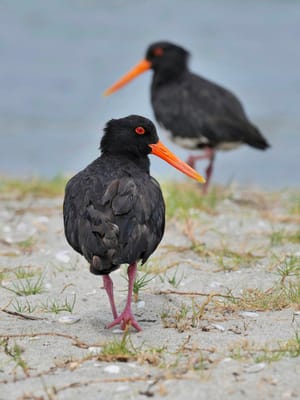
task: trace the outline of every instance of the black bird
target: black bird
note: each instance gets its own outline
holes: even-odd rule
[[[243,143],[264,151],[269,145],[258,129],[249,121],[241,103],[232,92],[206,79],[191,72],[188,67],[189,54],[183,47],[167,42],[158,42],[150,45],[146,53],[146,57],[122,78],[104,93],[108,95],[117,90],[138,75],[149,69],[153,69],[153,75],[151,87],[151,101],[155,116],[159,124],[171,133],[171,139],[177,144],[189,149],[203,149],[204,153],[197,156],[190,156],[187,162],[193,168],[196,160],[208,158],[209,162],[206,172],[206,183],[203,190],[206,190],[212,173],[215,151],[220,149],[227,150],[237,147]]]
[[[102,275],[104,287],[108,295],[114,320],[107,328],[112,327],[120,323],[123,330],[129,323],[138,330],[142,330],[131,313],[132,291],[137,269],[137,263],[140,259],[144,263],[154,251],[160,242],[164,233],[165,217],[165,207],[159,183],[149,174],[150,161],[147,155],[154,154],[160,157],[189,176],[201,182],[206,182],[199,174],[169,151],[159,140],[154,124],[149,120],[140,116],[132,115],[121,119],[113,119],[107,123],[101,142],[101,156],[67,182],[63,207],[65,235],[69,244],[89,262],[91,272],[96,275]],[[126,306],[123,312],[118,316],[113,295],[113,283],[108,274],[120,267],[124,263],[129,264],[128,271],[128,296]]]

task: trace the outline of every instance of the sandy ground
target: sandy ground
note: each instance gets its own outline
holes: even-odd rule
[[[290,257],[300,257],[299,244],[286,240],[271,242],[272,232],[295,232],[299,227],[299,214],[291,217],[287,203],[289,193],[269,194],[249,190],[239,192],[234,199],[221,200],[213,211],[191,210],[187,219],[174,218],[168,221],[164,240],[143,270],[153,272],[146,276],[153,278],[139,294],[139,298],[132,308],[143,331],[138,333],[130,329],[126,336],[118,329],[105,330],[105,325],[113,319],[101,279],[90,274],[86,262],[69,247],[64,238],[62,222],[62,198],[0,198],[0,271],[1,275],[0,330],[0,399],[107,399],[144,399],[148,397],[171,399],[289,399],[300,398],[300,358],[288,351],[281,353],[276,352],[296,337],[300,324],[299,303],[286,306],[235,306],[225,295],[242,296],[246,289],[265,291],[276,286],[280,280],[279,268],[283,269]],[[111,275],[115,283],[116,304],[119,310],[124,306],[127,282],[124,278],[125,266]],[[43,292],[34,295],[20,296],[14,293],[29,283],[36,283],[40,277]],[[123,340],[132,355],[107,355],[107,344],[119,343]],[[52,308],[74,303],[72,313]],[[25,272],[31,272],[34,276],[25,277]]]

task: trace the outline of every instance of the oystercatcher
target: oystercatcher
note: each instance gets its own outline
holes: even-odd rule
[[[142,330],[131,313],[132,291],[137,269],[137,262],[141,260],[143,264],[154,251],[162,239],[165,223],[165,205],[159,184],[149,173],[150,162],[148,155],[153,154],[163,159],[189,176],[201,182],[205,182],[204,178],[173,154],[159,141],[154,123],[142,116],[132,115],[121,119],[113,119],[107,123],[101,142],[101,155],[84,169],[69,180],[66,186],[63,209],[65,234],[67,240],[74,250],[83,255],[90,265],[90,270],[94,275],[103,275],[103,283],[109,299],[114,320],[106,327],[110,328],[120,323],[123,330],[129,323],[138,330]],[[128,294],[126,306],[123,312],[118,315],[113,296],[113,283],[109,275],[113,271],[120,267],[124,263],[129,264],[128,271]]]
[[[206,171],[206,183],[203,188],[205,192],[212,174],[215,150],[228,150],[244,144],[264,151],[270,145],[257,128],[249,120],[240,101],[232,92],[206,79],[191,72],[188,67],[189,52],[178,45],[167,42],[158,42],[150,45],[146,53],[146,57],[140,62],[128,73],[103,94],[107,95],[112,93],[146,70],[153,69],[153,75],[151,89],[151,101],[156,119],[160,125],[170,132],[172,141],[188,149],[204,149],[203,155],[190,156],[187,163],[194,168],[196,160],[203,159],[210,159]]]

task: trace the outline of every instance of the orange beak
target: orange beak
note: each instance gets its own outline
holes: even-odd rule
[[[137,76],[150,69],[152,64],[148,61],[146,60],[142,60],[133,68],[118,81],[104,92],[105,97],[106,96],[116,91],[125,85]]]
[[[188,176],[200,182],[201,183],[205,183],[205,179],[197,172],[187,164],[181,160],[169,150],[166,146],[162,144],[163,143],[159,141],[155,144],[151,144],[149,145],[152,150],[151,153],[161,158],[170,164],[174,167],[182,172]]]

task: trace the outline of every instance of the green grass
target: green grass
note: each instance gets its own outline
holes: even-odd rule
[[[172,307],[169,305],[164,308],[160,316],[162,321],[165,328],[172,328],[176,329],[181,333],[190,329],[197,327],[199,321],[202,317],[204,312],[204,308],[207,303],[207,300],[202,304],[197,304],[193,298],[191,301],[191,305],[189,305],[185,302],[183,302],[178,306]]]
[[[36,197],[55,197],[63,195],[65,186],[67,179],[62,176],[58,176],[48,180],[40,178],[20,179],[12,179],[1,177],[0,182],[0,196],[4,196],[8,195],[18,197],[29,195]]]
[[[230,357],[234,359],[241,360],[251,360],[255,363],[265,362],[269,363],[281,360],[283,358],[294,358],[300,356],[300,335],[296,331],[295,337],[283,342],[279,342],[276,347],[274,346],[266,345],[258,347],[257,345],[252,345],[245,341],[240,345],[235,345],[230,351]]]
[[[114,339],[104,344],[103,348],[102,346],[101,356],[110,356],[115,357],[119,359],[123,356],[128,357],[132,357],[136,356],[137,352],[136,350],[129,339],[129,335],[128,332],[125,332],[121,339],[122,340]]]
[[[299,244],[300,242],[300,230],[298,230],[294,232],[288,232],[284,229],[280,229],[278,230],[273,230],[270,235],[270,245],[273,246],[277,246],[282,245],[287,242]]]
[[[289,201],[288,210],[291,215],[299,216],[300,214],[300,193],[293,193],[290,197]]]
[[[290,256],[286,256],[281,260],[277,258],[277,268],[276,272],[280,277],[281,278],[280,282],[283,284],[288,277],[296,277],[300,278],[300,257],[298,256],[292,255]]]
[[[220,300],[224,307],[234,311],[266,311],[271,310],[269,311],[281,310],[288,307],[299,307],[300,303],[300,278],[287,284],[276,284],[274,287],[264,290],[257,288],[248,288],[243,290],[239,296],[228,297]]]
[[[192,182],[193,183],[179,182],[181,183],[173,182],[165,182],[161,184],[166,204],[166,214],[167,218],[177,217],[175,218],[184,218],[188,216],[191,209],[196,210],[210,212],[214,212],[219,202],[229,197],[228,190],[211,187],[209,191],[206,195],[203,195],[202,188],[198,185]]]
[[[26,279],[15,282],[13,282],[13,288],[10,288],[6,286],[2,286],[2,289],[3,288],[10,291],[14,293],[18,296],[27,296],[39,294],[43,292],[44,290],[43,278],[41,275],[39,278],[35,280],[31,279]]]
[[[36,239],[32,237],[30,237],[22,241],[16,243],[19,248],[23,251],[25,252],[32,251],[34,246],[36,242]]]
[[[23,351],[24,352],[22,348],[16,343],[13,344],[13,346],[9,347],[8,342],[8,338],[4,338],[6,339],[1,340],[0,345],[4,349],[4,353],[10,357],[11,359],[15,364],[14,370],[20,367],[26,376],[29,376],[29,368],[27,364],[22,355]]]
[[[12,304],[13,309],[17,312],[20,313],[28,313],[30,314],[36,311],[37,307],[36,305],[32,305],[26,297],[25,299],[25,303],[20,301],[19,300],[18,298],[14,298],[14,302]]]
[[[44,311],[51,312],[55,314],[66,311],[67,312],[72,313],[76,302],[76,296],[74,293],[72,301],[71,299],[71,301],[66,297],[62,302],[56,299],[47,299],[46,303],[42,304],[42,310]]]
[[[13,271],[14,274],[17,279],[26,279],[31,278],[35,276],[37,272],[32,270],[31,268],[18,267],[15,271]]]

